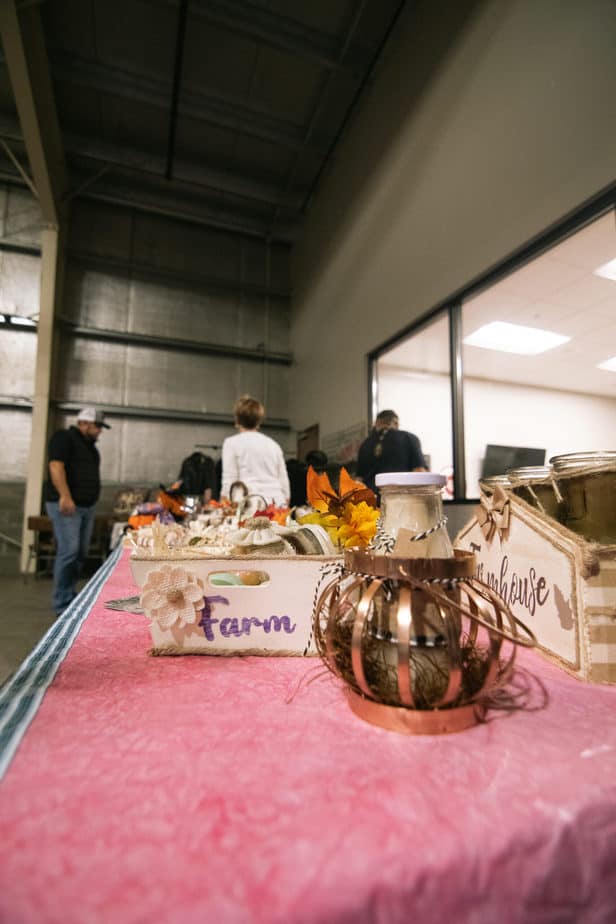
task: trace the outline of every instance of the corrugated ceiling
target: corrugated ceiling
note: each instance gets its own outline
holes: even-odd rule
[[[68,178],[68,194],[91,197],[276,240],[294,241],[319,178],[405,3],[398,0],[217,0],[55,0],[40,5],[40,17]],[[28,169],[27,156],[14,93],[23,92],[9,72],[9,55],[4,47],[0,70],[0,178],[20,179],[14,158]],[[15,5],[20,21],[34,4],[28,0]],[[38,56],[29,30],[23,32],[26,51]]]

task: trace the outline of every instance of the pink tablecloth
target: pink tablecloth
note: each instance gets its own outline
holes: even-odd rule
[[[331,675],[319,675],[316,660],[200,657],[149,658],[149,634],[145,618],[103,609],[103,601],[135,593],[124,558],[109,577],[47,694],[0,786],[0,920],[9,924],[252,922],[330,924],[369,922],[612,922],[616,920],[616,688],[583,685],[532,653],[519,660],[544,682],[550,701],[544,709],[513,713],[459,734],[439,738],[399,736],[366,724],[352,714]]]

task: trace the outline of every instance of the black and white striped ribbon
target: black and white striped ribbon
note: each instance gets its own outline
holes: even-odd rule
[[[373,551],[389,554],[392,552],[396,541],[395,537],[385,531],[382,524],[378,523],[377,530],[369,548]],[[447,521],[447,517],[443,517],[440,521],[427,529],[412,536],[408,537],[410,541],[415,542],[423,540],[446,525]]]
[[[308,641],[301,655],[306,656],[311,646],[314,635],[314,625],[317,617],[316,608],[321,592],[326,580],[335,576],[340,578],[345,570],[344,565],[342,561],[328,562],[321,567],[318,579],[315,588],[312,605],[312,614],[311,629]]]
[[[410,537],[410,541],[420,541],[426,538],[438,530],[446,526],[447,521],[447,517],[445,515],[440,521],[428,529],[414,535],[415,536]]]
[[[389,554],[391,553],[395,544],[395,538],[384,530],[382,522],[379,521],[376,532],[368,547],[372,551]]]

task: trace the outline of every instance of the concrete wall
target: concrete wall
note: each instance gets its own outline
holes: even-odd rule
[[[33,393],[37,334],[25,329],[0,329],[0,481],[17,478],[25,479],[30,440],[31,422],[29,403]],[[8,249],[0,249],[0,314],[18,315],[26,318],[38,316],[39,306],[40,259],[36,254]],[[0,239],[9,248],[40,249],[41,216],[38,204],[28,191],[12,187],[0,187]]]
[[[289,354],[290,257],[288,248],[247,238],[105,205],[76,201],[71,212],[61,321],[58,370],[52,397],[64,409],[52,410],[51,428],[72,423],[77,408],[95,403],[113,411],[112,428],[101,435],[102,479],[113,484],[168,483],[177,477],[182,459],[198,445],[219,446],[232,431],[232,404],[241,393],[250,392],[265,402],[268,419],[283,422],[263,429],[291,453],[296,439],[287,424],[289,365],[234,355],[234,349]],[[32,397],[37,334],[0,329],[0,480],[25,479],[32,420],[27,402]],[[39,257],[0,251],[0,312],[38,314]],[[28,192],[6,190],[0,193],[0,215],[4,210],[4,241],[38,246],[41,217]],[[122,343],[80,335],[75,328],[169,338],[212,344],[227,351],[221,355]],[[121,412],[126,407],[144,409],[142,417]],[[218,448],[204,450],[218,458]]]
[[[290,291],[288,247],[273,246],[268,257],[264,242],[120,209],[81,202],[72,214],[64,316],[80,326],[216,344],[224,347],[286,353],[289,349],[289,304],[283,295],[264,293],[268,285],[276,294]],[[230,424],[173,420],[173,413],[231,415],[234,401],[241,393],[250,392],[264,401],[269,419],[288,419],[288,367],[232,356],[217,356],[91,340],[69,334],[63,341],[63,372],[57,384],[63,399],[78,406],[88,403],[170,410],[169,420],[115,418],[112,431],[105,432],[102,475],[112,481],[166,481],[177,477],[181,460],[199,444],[219,445],[233,430]],[[265,430],[286,448],[292,437],[287,429],[269,429]]]
[[[407,5],[393,39],[313,201],[304,234],[294,253],[294,298],[291,343],[296,360],[291,401],[292,422],[298,429],[320,421],[322,435],[368,419],[366,354],[616,180],[616,122],[610,115],[616,90],[616,4],[611,0],[458,0],[421,0]]]

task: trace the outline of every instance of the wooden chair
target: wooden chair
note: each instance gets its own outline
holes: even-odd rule
[[[29,551],[25,577],[29,576],[32,560],[36,562],[35,570],[31,573],[36,577],[47,575],[52,572],[56,553],[56,544],[54,539],[52,521],[48,516],[29,516],[27,522],[28,529],[34,533],[34,538],[29,547]],[[96,515],[95,517],[90,545],[88,550],[87,561],[94,563],[97,569],[109,554],[109,545],[111,530],[111,518],[107,515]]]
[[[34,559],[36,568],[33,573],[35,577],[51,573],[56,553],[56,546],[53,531],[52,523],[49,517],[41,515],[39,516],[28,516],[27,526],[34,534],[32,542],[29,546],[28,558],[25,577],[30,574],[30,567]]]
[[[108,556],[110,549],[110,543],[111,531],[113,520],[109,515],[100,514],[95,516],[94,524],[88,554],[88,559],[96,562],[97,567],[101,565]]]

